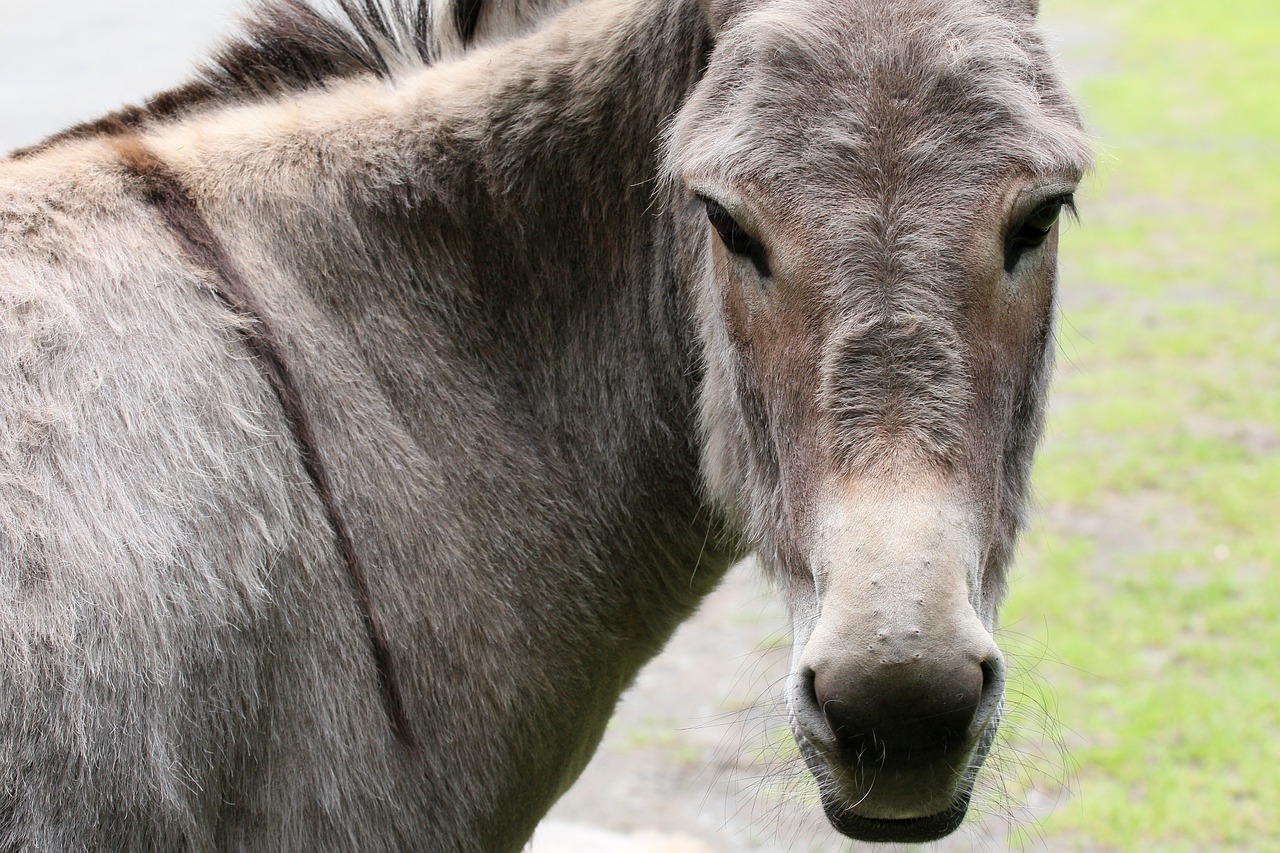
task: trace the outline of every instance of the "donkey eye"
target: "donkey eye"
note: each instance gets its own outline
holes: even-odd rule
[[[1034,210],[1011,232],[1006,240],[1005,271],[1011,273],[1025,253],[1041,246],[1047,239],[1060,218],[1063,207],[1070,208],[1074,205],[1073,195],[1067,194],[1047,201]]]
[[[702,199],[705,206],[708,220],[729,251],[751,261],[760,275],[767,278],[771,273],[764,247],[744,230],[723,206],[709,199]]]

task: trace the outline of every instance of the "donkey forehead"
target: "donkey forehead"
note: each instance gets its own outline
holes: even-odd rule
[[[706,75],[672,129],[672,165],[688,178],[759,192],[773,209],[794,209],[796,202],[848,204],[849,197],[917,192],[922,202],[942,196],[973,197],[987,192],[997,177],[1019,172],[1028,179],[1075,181],[1089,166],[1089,147],[1074,107],[1053,70],[1051,61],[1026,21],[1003,17],[967,0],[911,0],[895,3],[867,0],[772,0],[732,18],[720,33]]]

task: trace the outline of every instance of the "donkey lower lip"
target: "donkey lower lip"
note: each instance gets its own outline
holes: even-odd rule
[[[835,829],[844,835],[860,841],[886,843],[924,843],[941,839],[959,827],[967,813],[971,789],[967,789],[959,799],[944,811],[935,815],[909,819],[885,819],[864,817],[855,814],[843,804],[836,802],[834,797],[822,796],[822,802],[827,818]]]
[[[820,781],[821,800],[824,811],[830,823],[841,834],[859,841],[886,843],[923,843],[938,840],[958,829],[966,816],[972,792],[976,768],[981,764],[986,752],[985,744],[979,746],[971,765],[972,769],[961,782],[961,789],[949,806],[936,814],[909,818],[883,818],[860,815],[855,812],[857,805],[850,805],[830,786]],[[825,766],[820,767],[822,759],[815,755],[807,761],[816,779],[821,780],[828,777],[831,771]]]

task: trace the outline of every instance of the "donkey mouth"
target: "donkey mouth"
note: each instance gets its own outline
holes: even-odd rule
[[[982,731],[964,770],[956,783],[957,789],[949,805],[935,814],[908,818],[891,818],[875,817],[857,813],[861,800],[851,803],[834,782],[835,774],[819,750],[803,736],[797,738],[802,756],[818,783],[823,809],[828,820],[838,832],[855,840],[874,843],[925,843],[938,840],[952,833],[963,823],[968,810],[978,771],[985,759],[995,738],[999,721],[993,720]]]
[[[924,843],[941,839],[956,830],[965,819],[971,792],[967,790],[947,809],[935,815],[904,819],[888,819],[864,817],[856,814],[844,804],[831,797],[824,795],[822,799],[824,811],[830,823],[841,834],[860,841],[879,843]]]

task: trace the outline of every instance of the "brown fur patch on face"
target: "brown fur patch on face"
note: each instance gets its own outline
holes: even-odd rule
[[[845,321],[833,337],[824,366],[821,405],[834,419],[833,437],[837,456],[846,464],[866,461],[869,457],[890,452],[918,452],[940,464],[950,463],[963,439],[964,416],[972,397],[960,339],[950,324],[937,317],[905,311],[891,314],[865,315]]]

